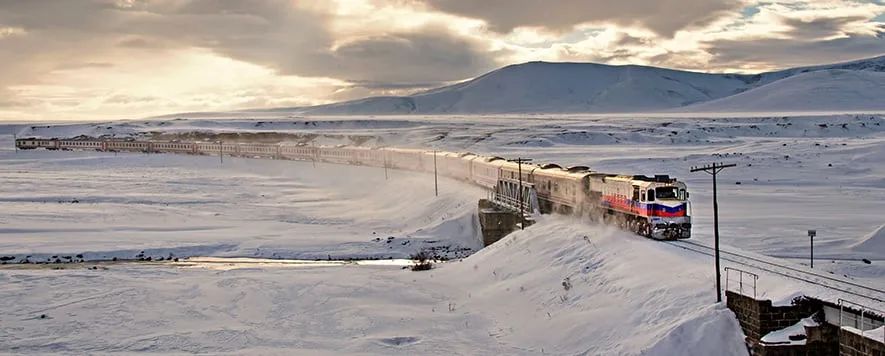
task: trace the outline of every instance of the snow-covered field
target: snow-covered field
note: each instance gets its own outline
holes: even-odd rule
[[[57,137],[202,132],[283,132],[287,140],[433,148],[586,166],[602,171],[633,174],[670,174],[688,182],[693,203],[694,241],[712,243],[711,179],[706,173],[688,173],[691,167],[716,162],[739,164],[719,175],[720,233],[724,249],[781,257],[807,265],[808,229],[815,229],[815,269],[867,285],[885,287],[885,217],[885,118],[878,115],[848,115],[740,118],[629,118],[520,116],[398,117],[291,117],[284,112],[238,113],[121,122],[0,126],[0,256],[112,258],[187,256],[292,258],[406,258],[422,247],[435,247],[455,258],[480,248],[475,202],[486,195],[479,189],[441,178],[439,197],[434,196],[432,175],[372,168],[266,160],[208,157],[87,152],[13,151],[12,135]],[[413,272],[395,265],[198,266],[108,264],[98,269],[0,269],[0,349],[27,354],[130,351],[256,354],[649,354],[746,355],[737,321],[715,300],[712,258],[566,217],[544,217],[540,222],[466,258],[457,258],[428,272]],[[758,294],[777,300],[798,291],[819,294],[825,291],[762,272]]]

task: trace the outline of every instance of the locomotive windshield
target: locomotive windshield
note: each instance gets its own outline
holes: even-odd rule
[[[657,187],[655,190],[655,198],[660,199],[677,199],[677,187]]]

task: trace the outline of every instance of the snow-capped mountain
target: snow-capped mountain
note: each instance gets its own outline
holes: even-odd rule
[[[884,109],[885,105],[879,100],[885,79],[885,56],[835,64],[796,68],[750,75],[701,73],[635,65],[616,66],[590,63],[567,63],[531,62],[507,66],[468,81],[403,97],[374,97],[326,105],[293,109],[299,113],[323,115],[372,114],[490,114],[513,113],[625,113],[667,111],[783,111]]]

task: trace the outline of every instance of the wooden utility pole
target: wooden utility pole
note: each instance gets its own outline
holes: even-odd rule
[[[437,168],[436,156],[437,152],[435,149],[433,152],[434,171],[435,191],[435,196],[438,196],[438,187]]]
[[[717,303],[722,302],[721,289],[720,258],[719,241],[718,214],[717,181],[717,174],[725,168],[733,167],[737,164],[730,164],[726,165],[713,163],[714,164],[702,167],[693,167],[690,172],[704,171],[712,175],[713,195],[714,223],[714,235],[715,257],[716,278],[717,282]]]

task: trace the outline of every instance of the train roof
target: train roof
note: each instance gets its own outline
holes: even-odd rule
[[[592,174],[592,172],[588,171],[573,171],[571,172],[565,169],[557,168],[552,168],[546,169],[542,168],[533,171],[532,174],[538,176],[542,176],[556,178],[576,178],[581,179]]]
[[[677,178],[673,178],[668,175],[655,175],[653,176],[637,175],[611,174],[609,173],[595,173],[590,176],[604,180],[617,180],[633,182],[634,181],[654,183],[673,183],[677,182]]]

